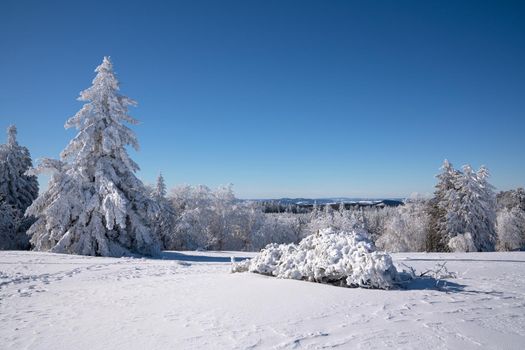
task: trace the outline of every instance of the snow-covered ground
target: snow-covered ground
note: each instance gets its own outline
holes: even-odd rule
[[[301,281],[280,279],[249,273],[230,274],[230,256],[245,257],[254,254],[237,252],[164,252],[164,260],[119,258],[100,258],[32,252],[0,251],[0,349],[173,349],[332,348],[471,349],[523,349],[525,345],[525,253],[412,254],[393,254],[396,265],[403,263],[421,271],[434,267],[436,263],[447,261],[447,268],[458,273],[458,278],[440,282],[429,280],[416,281],[406,290],[380,290],[350,289]]]

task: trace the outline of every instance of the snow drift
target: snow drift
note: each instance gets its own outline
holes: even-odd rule
[[[278,277],[339,285],[345,287],[356,287],[386,289],[391,289],[401,280],[400,275],[394,265],[391,256],[386,253],[376,251],[374,245],[367,237],[366,232],[358,230],[347,232],[342,231],[338,232],[330,228],[320,231],[303,239],[299,244],[270,244],[252,259],[232,264],[232,272],[253,272]]]

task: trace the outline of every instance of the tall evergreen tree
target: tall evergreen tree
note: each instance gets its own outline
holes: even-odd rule
[[[7,129],[7,143],[0,146],[0,192],[4,197],[6,203],[11,205],[23,215],[28,208],[38,195],[38,182],[36,176],[28,175],[26,173],[32,166],[32,162],[29,150],[25,147],[19,145],[17,141],[17,131],[16,126],[12,125]]]
[[[24,239],[26,235],[20,235],[18,231],[18,219],[17,210],[14,209],[13,206],[7,203],[3,194],[0,194],[0,250],[9,250],[20,249],[23,245],[27,243],[27,239]]]
[[[96,76],[91,87],[81,92],[79,100],[87,102],[76,115],[67,120],[65,128],[75,127],[79,132],[61,154],[61,161],[45,159],[35,171],[52,170],[54,174],[50,181],[48,190],[39,196],[28,210],[28,214],[35,216],[37,220],[28,231],[32,234],[31,242],[36,250],[47,250],[55,252],[87,255],[118,256],[133,254],[156,255],[159,251],[159,241],[151,229],[150,219],[158,208],[156,204],[148,195],[144,185],[134,174],[140,167],[130,158],[126,150],[128,144],[138,150],[138,141],[133,131],[123,123],[137,124],[136,120],[128,115],[128,106],[134,106],[136,102],[120,94],[118,81],[113,71],[113,67],[108,57],[104,57],[102,64],[96,68]]]
[[[38,195],[38,182],[36,176],[28,175],[26,173],[32,166],[32,162],[28,148],[19,145],[17,141],[17,128],[12,124],[7,130],[7,143],[0,145],[0,196],[2,199],[2,222],[0,230],[1,240],[0,247],[7,249],[29,249],[29,238],[26,234],[26,231],[33,222],[33,218],[28,217],[24,218],[25,211]]]
[[[449,205],[447,194],[455,190],[455,180],[458,175],[458,171],[455,170],[449,161],[445,159],[441,168],[440,167],[441,173],[436,176],[438,180],[434,194],[434,198],[431,199],[428,204],[429,222],[429,230],[426,241],[426,251],[445,251],[447,248],[446,244],[448,237],[446,222],[447,224],[447,212]]]
[[[181,244],[175,235],[175,210],[171,202],[166,196],[167,190],[163,175],[161,172],[157,178],[156,186],[153,188],[152,195],[153,199],[157,204],[159,208],[153,219],[153,228],[156,234],[160,238],[163,249],[171,250],[180,249]]]
[[[156,196],[160,198],[165,198],[167,193],[167,190],[164,178],[161,172],[157,178],[157,180],[155,188],[155,196]]]
[[[450,205],[447,210],[447,230],[450,238],[460,235],[470,233],[476,250],[481,251],[494,251],[496,242],[496,234],[495,225],[496,221],[495,200],[495,195],[493,190],[493,186],[488,183],[488,179],[489,173],[485,167],[481,167],[478,172],[474,172],[470,165],[464,165],[462,174],[456,178],[454,190],[448,192],[446,196]]]

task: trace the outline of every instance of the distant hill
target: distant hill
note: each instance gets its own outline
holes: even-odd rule
[[[315,199],[307,198],[290,198],[264,199],[252,200],[264,204],[265,212],[270,213],[282,212],[289,211],[295,213],[303,213],[311,211],[314,205],[316,204],[321,207],[329,205],[334,209],[338,209],[341,203],[344,203],[346,209],[361,207],[393,207],[402,205],[404,199],[400,198],[388,199],[351,198],[342,197],[336,198],[319,198]]]
[[[313,205],[340,204],[341,202],[347,204],[356,204],[368,206],[383,203],[390,206],[396,206],[402,204],[404,199],[402,198],[389,198],[381,199],[359,198],[336,197],[334,198],[319,198],[315,199],[309,198],[289,198],[267,199],[259,199],[254,201],[263,202],[271,202],[278,203],[282,205]]]

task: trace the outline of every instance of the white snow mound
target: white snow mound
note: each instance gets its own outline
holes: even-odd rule
[[[333,284],[345,287],[356,287],[386,289],[390,289],[396,286],[396,282],[400,281],[400,276],[392,261],[391,256],[387,253],[376,251],[373,243],[366,237],[366,233],[356,230],[349,232],[337,232],[329,227],[303,239],[299,244],[268,244],[255,258],[232,264],[232,272],[253,272],[283,278],[305,280],[321,283]]]

